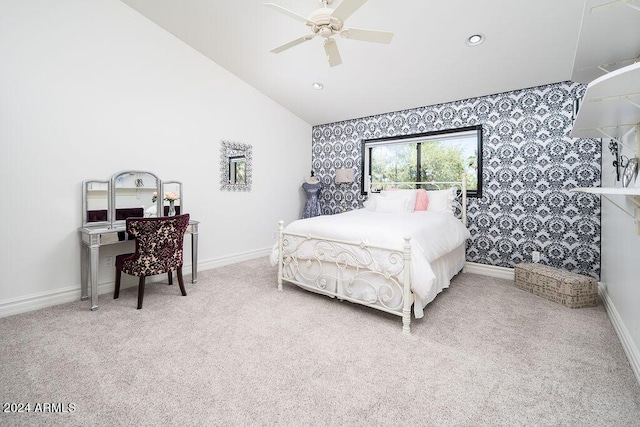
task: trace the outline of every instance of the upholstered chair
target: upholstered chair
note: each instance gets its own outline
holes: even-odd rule
[[[172,284],[172,272],[176,270],[180,290],[183,296],[187,296],[182,276],[183,256],[183,245],[184,235],[189,223],[189,213],[170,217],[140,218],[126,218],[126,230],[135,240],[135,253],[119,255],[115,258],[116,276],[114,295],[114,300],[119,297],[121,274],[125,273],[139,277],[138,302],[137,308],[141,310],[144,296],[145,278],[154,275],[167,273],[169,277],[169,284]]]

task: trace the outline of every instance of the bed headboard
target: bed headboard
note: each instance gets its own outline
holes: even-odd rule
[[[467,209],[467,199],[466,176],[463,175],[461,181],[444,182],[432,181],[410,182],[384,182],[380,183],[372,182],[370,183],[369,192],[373,188],[387,188],[412,189],[421,188],[427,190],[435,190],[456,189],[455,197],[452,203],[455,215],[460,219],[465,226],[467,225],[466,213]]]

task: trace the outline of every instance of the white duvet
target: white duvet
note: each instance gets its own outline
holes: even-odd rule
[[[470,238],[470,233],[460,220],[450,213],[422,211],[395,213],[381,213],[364,209],[359,209],[335,215],[326,215],[294,221],[285,227],[285,233],[292,233],[364,243],[402,251],[404,246],[404,236],[410,236],[412,267],[412,290],[416,298],[416,317],[421,317],[423,307],[434,299],[439,291],[435,286],[435,275],[429,263],[452,251]],[[272,258],[272,262],[277,259],[277,245]]]

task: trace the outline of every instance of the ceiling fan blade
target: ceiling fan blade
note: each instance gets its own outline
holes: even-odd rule
[[[336,8],[332,14],[332,17],[335,17],[339,19],[343,22],[364,4],[368,0],[343,0],[340,5]]]
[[[341,57],[338,48],[337,43],[331,38],[327,38],[325,41],[324,46],[327,57],[328,62],[331,67],[339,65],[342,63]]]
[[[272,3],[264,3],[264,5],[292,18],[302,22],[308,25],[313,25],[313,23],[306,18],[276,4]]]
[[[314,34],[310,34],[299,38],[282,45],[271,50],[270,52],[275,53],[279,53],[290,48],[300,44],[306,41],[310,40],[316,36]]]
[[[591,14],[595,11],[602,11],[607,9],[614,8],[619,6],[623,6],[624,0],[613,0],[615,1],[610,1],[597,6],[591,7],[590,12]]]
[[[349,39],[362,41],[379,43],[383,43],[387,44],[390,43],[394,35],[395,34],[391,32],[381,31],[361,29],[354,28],[350,28],[342,31],[340,34],[343,37]]]

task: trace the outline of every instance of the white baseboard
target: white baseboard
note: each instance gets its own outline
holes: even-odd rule
[[[466,262],[463,272],[470,273],[482,275],[510,280],[514,280],[514,269],[510,268],[488,265],[470,262]]]
[[[201,271],[212,269],[227,265],[262,257],[267,257],[271,252],[271,248],[264,248],[266,249],[261,249],[228,255],[198,263],[198,270]],[[190,272],[190,265],[187,270],[186,265],[183,271]]]
[[[80,299],[81,293],[79,286],[75,287],[73,286],[58,289],[54,291],[47,291],[28,295],[15,298],[7,299],[0,301],[0,317],[4,317],[48,307],[74,301]]]
[[[62,288],[51,291],[46,291],[4,300],[0,301],[0,318],[44,308],[79,300],[81,297],[81,291],[80,284]],[[266,249],[254,250],[202,261],[198,263],[198,272],[261,257],[270,255],[271,249]],[[109,281],[98,284],[98,295],[109,294],[113,292],[115,285],[115,281]],[[121,286],[122,290],[137,285],[137,279],[131,276],[123,275]],[[191,273],[191,265],[184,264],[183,271],[186,275]],[[150,282],[162,280],[165,279],[159,275],[149,278]],[[86,301],[88,311],[90,307],[90,302]]]
[[[629,333],[607,292],[606,287],[599,283],[598,291],[613,327],[617,334],[626,354],[637,381],[640,385],[640,352],[638,347]]]

